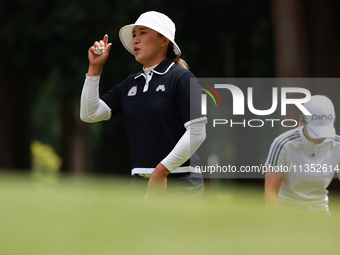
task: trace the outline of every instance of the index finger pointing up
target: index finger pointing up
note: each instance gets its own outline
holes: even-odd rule
[[[109,35],[105,34],[103,40],[105,47],[108,43],[108,36]]]

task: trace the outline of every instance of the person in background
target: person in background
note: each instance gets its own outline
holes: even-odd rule
[[[318,212],[324,214],[329,214],[328,199],[328,186],[336,174],[340,180],[339,166],[340,162],[340,136],[336,135],[334,126],[335,116],[335,112],[333,104],[330,99],[325,96],[315,95],[303,106],[312,114],[307,116],[302,113],[299,120],[299,127],[288,131],[282,134],[275,139],[272,144],[265,165],[271,170],[266,173],[265,182],[265,198],[268,208],[281,208],[287,210],[301,212]]]

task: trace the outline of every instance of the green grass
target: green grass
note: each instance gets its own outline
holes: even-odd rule
[[[160,254],[164,255],[185,254],[323,254],[338,254],[340,215],[340,199],[335,196],[331,198],[332,217],[323,217],[312,215],[286,214],[275,212],[267,212],[264,208],[262,189],[232,186],[226,189],[214,188],[206,192],[204,201],[199,203],[184,198],[178,199],[168,196],[150,201],[144,201],[138,198],[141,190],[126,191],[127,180],[115,178],[99,179],[65,179],[52,186],[35,185],[30,178],[0,175],[0,255],[59,255]]]

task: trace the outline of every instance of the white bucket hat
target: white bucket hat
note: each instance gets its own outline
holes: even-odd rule
[[[127,25],[121,28],[119,32],[119,36],[121,41],[124,46],[130,53],[134,55],[132,33],[135,26],[144,26],[152,29],[158,32],[167,38],[173,43],[174,49],[176,56],[181,56],[181,52],[178,46],[174,41],[175,37],[175,32],[176,30],[175,25],[171,19],[167,16],[161,13],[154,11],[150,11],[142,14],[140,16],[134,24]]]
[[[334,126],[335,118],[335,112],[333,104],[329,98],[325,96],[318,95],[314,95],[308,102],[303,105],[312,115],[306,115],[302,114],[304,120],[305,120],[308,132],[311,137],[315,139],[322,138],[334,138],[336,134]]]

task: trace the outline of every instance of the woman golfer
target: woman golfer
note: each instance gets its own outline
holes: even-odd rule
[[[193,81],[195,77],[187,68],[185,61],[179,58],[181,52],[174,40],[175,36],[175,25],[170,18],[159,12],[151,11],[142,14],[135,23],[121,28],[119,34],[120,39],[125,48],[134,55],[136,60],[143,65],[143,70],[136,74],[131,75],[100,98],[98,92],[100,77],[104,65],[109,55],[111,47],[106,34],[101,41],[95,43],[88,51],[89,67],[81,97],[81,107],[80,114],[83,121],[91,123],[109,119],[118,113],[122,113],[132,155],[132,174],[135,179],[144,179],[148,184],[148,194],[152,194],[157,190],[170,190],[176,193],[188,193],[194,196],[201,197],[204,189],[202,174],[193,172],[197,157],[195,152],[205,139],[205,131],[206,117],[201,116],[200,109],[201,98],[200,90]]]
[[[301,115],[299,127],[284,133],[277,137],[271,145],[268,157],[265,164],[270,167],[272,171],[266,173],[265,184],[265,197],[268,207],[273,207],[302,212],[316,212],[329,214],[328,203],[327,188],[334,177],[336,172],[340,180],[339,168],[340,166],[340,137],[336,135],[334,127],[335,115],[334,107],[330,99],[324,96],[316,95],[303,105],[312,115]]]

